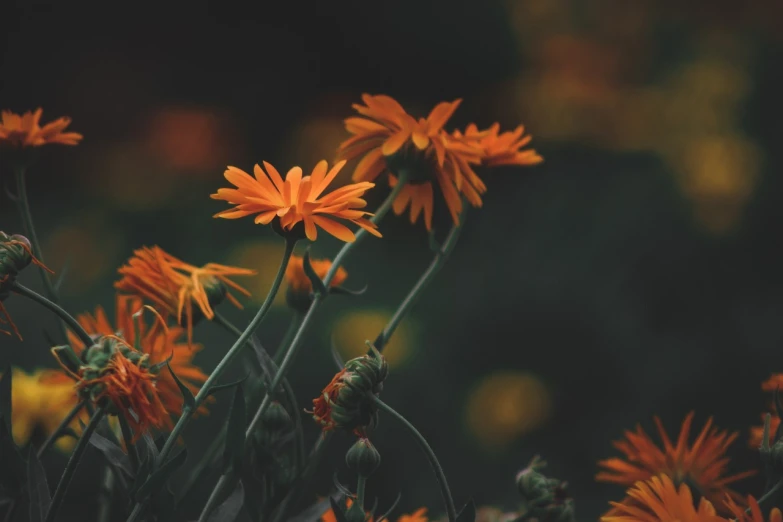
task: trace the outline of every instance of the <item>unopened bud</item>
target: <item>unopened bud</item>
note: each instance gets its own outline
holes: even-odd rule
[[[369,477],[379,466],[381,462],[381,457],[379,453],[372,443],[368,439],[363,437],[358,440],[348,451],[346,455],[346,463],[349,469],[356,471],[362,477]]]
[[[272,401],[270,405],[264,413],[261,421],[265,430],[272,432],[285,432],[291,430],[293,423],[291,417],[287,411],[279,401]]]

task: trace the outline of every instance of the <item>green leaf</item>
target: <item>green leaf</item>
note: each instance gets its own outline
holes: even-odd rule
[[[238,386],[235,390],[227,427],[226,438],[226,445],[224,451],[224,473],[227,474],[232,471],[238,475],[240,474],[244,455],[245,433],[246,425],[245,402],[244,392],[242,387]]]
[[[351,290],[341,286],[337,286],[331,287],[330,292],[332,294],[342,295],[359,296],[363,295],[368,289],[368,285],[365,285],[364,287],[358,290]]]
[[[167,360],[167,366],[170,373],[178,387],[183,397],[184,401],[184,407],[192,411],[195,410],[196,406],[195,398],[191,391],[183,384],[173,371]]]
[[[187,449],[185,449],[166,462],[150,475],[150,476],[139,488],[135,494],[135,501],[142,502],[154,492],[163,488],[167,480],[177,469],[183,465],[187,458]]]
[[[243,506],[245,497],[243,484],[242,481],[238,481],[234,489],[225,501],[216,508],[207,519],[207,522],[232,522],[236,520]]]
[[[149,460],[151,464],[157,461],[159,453],[158,447],[152,437],[148,433],[144,433],[140,440],[141,443],[136,444],[140,459],[145,459]]]
[[[471,498],[462,508],[457,515],[456,522],[475,522],[476,518],[476,508],[474,500]]]
[[[247,374],[243,379],[236,381],[211,387],[208,393],[208,396],[214,395],[217,392],[227,389],[233,388],[239,386],[248,378]]]
[[[132,466],[128,457],[120,447],[110,440],[94,431],[90,439],[89,443],[102,453],[104,457],[109,463],[114,465],[116,468],[121,470],[129,477],[133,476]]]
[[[31,445],[28,457],[27,466],[27,478],[29,505],[30,522],[44,522],[47,513],[51,504],[51,495],[47,481],[45,470],[38,458]]]
[[[0,414],[2,414],[5,420],[8,431],[12,431],[11,421],[12,417],[12,369],[9,363],[4,370],[0,379]]]
[[[268,390],[272,381],[277,372],[277,366],[271,357],[255,335],[251,335],[249,340],[263,373],[263,383]]]
[[[8,492],[19,492],[26,479],[26,466],[25,461],[14,442],[3,415],[0,411],[0,485],[4,487]]]
[[[303,255],[303,268],[305,273],[311,282],[315,294],[325,295],[327,291],[326,287],[320,277],[316,273],[311,264],[309,253],[309,247]]]

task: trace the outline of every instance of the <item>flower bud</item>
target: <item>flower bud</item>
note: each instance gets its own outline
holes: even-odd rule
[[[527,468],[517,474],[516,483],[522,497],[522,501],[524,514],[537,519],[542,522],[565,522],[574,520],[574,512],[573,501],[568,496],[566,490],[567,483],[548,478],[539,471],[547,465],[539,456],[535,456]]]
[[[262,416],[261,423],[265,430],[271,432],[285,432],[290,431],[293,425],[293,422],[289,414],[279,401],[272,401],[267,409]]]
[[[349,469],[356,471],[362,477],[369,477],[379,466],[381,462],[381,457],[379,453],[372,443],[367,438],[362,437],[349,449],[346,455],[346,463]]]

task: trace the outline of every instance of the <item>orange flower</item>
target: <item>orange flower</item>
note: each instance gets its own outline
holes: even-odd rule
[[[349,372],[344,368],[337,373],[316,399],[313,399],[313,408],[312,413],[314,418],[322,427],[323,431],[329,431],[335,428],[337,424],[332,418],[332,405],[337,401],[340,391],[345,385],[344,380]]]
[[[151,303],[165,318],[175,317],[178,324],[187,328],[188,344],[192,344],[192,334],[193,324],[200,316],[194,317],[193,303],[197,306],[201,314],[209,320],[214,319],[214,312],[212,307],[226,298],[235,306],[241,309],[242,305],[225,287],[229,287],[249,297],[249,292],[231,280],[228,276],[240,276],[257,274],[254,270],[209,263],[200,268],[189,264],[167,253],[157,246],[136,249],[133,256],[117,271],[123,278],[115,283],[115,288],[121,292],[139,297]]]
[[[728,508],[734,516],[734,519],[738,522],[783,522],[783,516],[780,508],[775,507],[770,511],[768,519],[763,516],[759,505],[756,499],[748,494],[747,503],[750,509],[750,514],[746,513],[746,509],[735,502],[731,497],[727,497],[725,501]]]
[[[21,334],[12,319],[9,313],[3,304],[3,299],[11,292],[3,287],[11,285],[6,284],[11,280],[9,273],[0,277],[0,333],[8,335],[15,334],[19,340],[23,340]],[[8,325],[10,331],[4,329],[2,325]]]
[[[400,216],[410,204],[410,219],[414,224],[423,210],[426,229],[431,230],[434,201],[433,182],[437,181],[454,222],[458,223],[462,207],[461,194],[475,207],[482,206],[481,196],[487,188],[471,166],[480,164],[483,152],[478,145],[469,141],[457,139],[442,130],[462,100],[443,102],[435,106],[427,118],[414,119],[396,100],[388,96],[363,94],[364,105],[354,104],[353,108],[363,116],[345,119],[346,130],[354,135],[339,146],[339,157],[349,160],[362,156],[353,175],[354,181],[372,181],[384,172],[389,172],[390,185],[395,186],[399,175],[404,173],[407,177],[406,185],[394,201],[393,211]]]
[[[367,190],[373,187],[374,183],[365,182],[346,185],[323,196],[322,194],[344,166],[345,160],[336,164],[327,173],[328,163],[322,160],[314,168],[311,175],[304,177],[301,167],[294,167],[289,170],[284,180],[276,169],[269,163],[263,162],[266,172],[257,163],[254,168],[255,179],[239,168],[229,166],[223,176],[237,188],[223,188],[210,196],[214,199],[224,200],[236,207],[217,213],[214,217],[234,219],[256,214],[255,224],[269,224],[275,217],[279,218],[279,225],[284,231],[289,231],[302,222],[305,234],[310,241],[316,240],[318,226],[341,241],[352,242],[356,239],[354,233],[335,219],[342,219],[359,226],[377,237],[381,237],[374,224],[365,217],[373,215],[360,209],[367,205],[362,196]]]
[[[94,314],[85,313],[77,316],[77,320],[87,333],[105,336],[120,335],[129,346],[138,348],[146,357],[150,366],[163,362],[171,356],[169,364],[179,379],[195,395],[199,389],[198,385],[206,381],[207,376],[191,362],[195,354],[203,348],[198,344],[193,345],[178,342],[185,332],[179,325],[164,329],[159,320],[148,326],[141,315],[133,316],[143,308],[138,297],[118,295],[116,299],[116,316],[114,328],[109,321],[103,308],[97,306]],[[173,425],[169,415],[159,416],[156,403],[160,402],[168,413],[179,415],[182,411],[183,399],[178,387],[168,369],[164,368],[155,376],[148,375],[140,368],[134,369],[128,367],[128,363],[120,361],[115,364],[118,372],[128,372],[127,379],[134,379],[126,387],[133,385],[137,390],[146,389],[146,382],[150,380],[154,384],[156,400],[150,400],[149,407],[155,407],[149,413],[156,413],[148,419],[156,426],[169,428]],[[79,356],[84,350],[84,344],[69,330],[68,335],[71,346]],[[121,382],[120,377],[111,377],[113,385],[119,386]],[[206,408],[202,405],[199,409],[199,413],[206,413]]]
[[[751,471],[726,476],[727,457],[726,452],[731,443],[736,439],[737,433],[729,434],[712,426],[711,417],[707,422],[692,445],[687,444],[694,414],[692,411],[684,420],[675,446],[668,437],[659,419],[654,418],[664,449],[659,448],[638,425],[636,432],[625,431],[625,440],[615,441],[614,446],[624,454],[625,458],[612,458],[598,462],[605,470],[597,474],[596,480],[630,486],[639,481],[643,481],[660,474],[666,475],[677,484],[687,483],[697,488],[699,493],[714,504],[720,506],[724,495],[728,494],[735,498],[739,498],[738,494],[726,486],[755,473]]]
[[[397,522],[428,522],[426,515],[427,508],[421,508],[411,514],[401,515],[397,520]],[[336,516],[330,507],[321,517],[320,522],[337,522]],[[347,498],[346,501],[346,507],[350,508],[353,503],[353,499]],[[373,518],[368,515],[367,522],[373,522]]]
[[[457,130],[453,134],[454,138],[477,142],[483,151],[481,164],[486,166],[517,165],[522,166],[540,164],[544,159],[533,149],[522,151],[519,150],[531,141],[532,136],[524,134],[524,126],[520,125],[513,131],[499,133],[500,125],[496,123],[487,129],[480,132],[475,124],[468,125],[464,134]]]
[[[62,117],[41,127],[39,123],[43,110],[39,108],[34,112],[26,112],[22,116],[6,110],[2,112],[2,122],[0,122],[0,144],[6,144],[16,147],[40,146],[51,143],[57,143],[67,145],[76,145],[84,136],[74,132],[63,132],[71,122],[70,118]]]
[[[293,291],[301,293],[311,293],[313,290],[312,284],[304,269],[303,257],[294,255],[291,258],[285,273],[285,278],[289,286]],[[313,269],[320,279],[325,277],[332,265],[331,260],[325,259],[310,259],[310,263]],[[348,273],[341,265],[337,270],[334,277],[330,283],[330,286],[339,286],[346,280]]]
[[[649,481],[639,481],[628,491],[628,495],[634,500],[634,504],[627,504],[612,502],[616,514],[600,517],[602,522],[728,522],[723,518],[718,516],[712,503],[702,497],[699,502],[698,509],[694,507],[694,500],[690,490],[686,484],[681,484],[676,488],[669,475],[661,475],[652,477]]]

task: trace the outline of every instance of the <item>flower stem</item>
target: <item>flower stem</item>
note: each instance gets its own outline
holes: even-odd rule
[[[93,340],[80,324],[66,311],[56,303],[15,281],[10,290],[18,294],[37,302],[59,316],[63,321],[80,339],[85,345],[85,347],[89,347],[93,344]]]
[[[431,263],[399,306],[383,330],[376,339],[374,344],[377,349],[382,352],[385,346],[402,320],[446,262],[455,247],[464,223],[464,211],[458,224],[453,225],[447,237],[442,246],[437,251]]]
[[[65,429],[73,420],[85,405],[85,402],[80,402],[76,405],[75,405],[57,427],[45,441],[37,451],[37,457],[40,459],[45,452],[62,434]]]
[[[105,413],[102,407],[99,407],[93,415],[81,436],[70,458],[62,475],[52,498],[51,504],[45,518],[45,522],[54,522],[61,506],[71,480],[82,457],[87,447],[91,437]]]
[[[254,333],[268,312],[282,283],[284,275],[295,246],[296,240],[292,239],[286,239],[285,250],[278,271],[267,296],[255,316],[248,325],[209,376],[195,397],[195,407],[185,409],[166,440],[157,459],[156,466],[160,466],[164,462],[192,415],[209,395],[210,390],[217,380],[244,347],[249,339]],[[143,507],[143,503],[137,503],[127,522],[135,522],[141,514]]]
[[[124,417],[119,416],[120,427],[123,439],[125,445],[131,462],[131,466],[134,473],[138,471],[140,463],[137,450],[135,444],[132,443],[133,437],[130,427]]]
[[[439,483],[449,522],[456,522],[456,510],[444,472],[434,452],[424,437],[411,423],[395,410],[373,394],[367,395],[381,410],[385,411],[394,417],[404,425],[414,436],[422,449],[426,455]]]
[[[365,512],[365,498],[366,480],[367,480],[365,476],[359,475],[357,479],[357,488],[356,493],[357,499],[357,503],[362,512]]]

